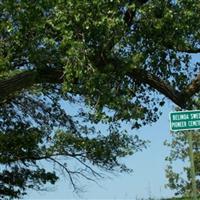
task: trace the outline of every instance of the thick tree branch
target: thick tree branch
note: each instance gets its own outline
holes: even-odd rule
[[[5,80],[0,80],[0,102],[4,102],[8,98],[12,97],[15,93],[28,88],[36,84],[45,83],[55,84],[59,84],[63,82],[63,69],[49,69],[38,72],[34,71],[29,71],[23,72]],[[144,70],[138,69],[132,69],[132,71],[127,74],[129,77],[137,81],[148,85],[158,91],[165,96],[171,100],[177,105],[181,107],[184,107],[187,101],[196,93],[200,90],[200,74],[181,92],[177,91],[167,83],[162,80],[154,75]]]
[[[169,49],[180,52],[185,53],[193,54],[197,54],[200,53],[200,48],[193,47],[185,44],[186,45],[182,47],[178,46],[175,46],[177,45],[168,42],[168,43],[165,44],[165,48],[166,46],[168,50]]]
[[[177,48],[176,50],[180,52],[188,53],[192,53],[195,54],[200,53],[200,48]]]
[[[124,14],[124,19],[125,23],[128,25],[129,29],[133,23],[133,20],[136,14],[136,10],[140,8],[146,3],[150,0],[131,0],[133,1],[129,1],[129,5],[134,4],[135,4],[135,9],[133,10],[134,9],[130,9],[128,8]]]
[[[38,72],[31,70],[33,71],[26,71],[19,74],[13,76],[4,80],[0,80],[0,102],[4,102],[6,99],[11,97],[17,92],[30,87],[34,85],[34,84],[45,83],[62,83],[63,81],[63,70],[59,69],[60,70],[52,69],[48,69],[50,70],[45,70]]]
[[[146,70],[137,69],[133,69],[130,75],[132,78],[143,83],[147,84],[158,91],[166,97],[167,97],[174,102],[174,103],[182,108],[184,108],[193,95],[200,91],[200,72],[194,80],[192,80],[190,84],[181,91],[182,92],[177,91],[167,83],[162,80],[154,75],[145,71]]]
[[[147,84],[151,87],[163,94],[163,95],[167,97],[171,100],[176,104],[181,107],[183,107],[185,103],[185,102],[180,101],[179,97],[180,95],[180,93],[173,88],[167,83],[162,80],[154,75],[144,70],[138,69],[133,69],[128,75],[133,79],[142,83]]]
[[[200,72],[195,79],[186,87],[185,88],[180,94],[180,99],[184,100],[182,101],[187,101],[187,99],[188,99],[194,95],[198,92],[200,91]]]

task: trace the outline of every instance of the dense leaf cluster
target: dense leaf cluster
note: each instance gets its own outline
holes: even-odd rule
[[[102,176],[90,166],[95,165],[102,169],[109,171],[113,170],[128,171],[127,167],[120,163],[120,158],[131,155],[145,146],[145,142],[134,136],[129,136],[127,132],[123,130],[123,126],[126,122],[133,128],[138,128],[149,123],[155,122],[161,114],[160,109],[164,104],[167,98],[182,108],[190,108],[199,97],[200,76],[199,78],[200,62],[191,58],[200,52],[200,23],[199,19],[200,5],[199,0],[141,0],[130,1],[126,0],[80,0],[54,0],[31,1],[25,0],[0,0],[0,7],[1,15],[0,36],[0,162],[2,170],[0,176],[0,191],[3,196],[18,197],[24,194],[27,188],[41,189],[46,182],[53,183],[58,179],[57,170],[46,170],[40,165],[40,161],[47,161],[60,167],[62,173],[67,174],[74,188],[78,188],[73,177],[83,177],[91,181],[91,174],[97,177]],[[81,167],[75,170],[70,167],[69,157],[79,163]],[[106,127],[104,131],[99,132],[99,126]],[[75,105],[76,109],[70,109]]]

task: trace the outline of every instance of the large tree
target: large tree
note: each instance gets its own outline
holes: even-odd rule
[[[90,163],[107,170],[118,168],[123,171],[127,170],[125,166],[119,163],[119,158],[134,153],[146,144],[137,137],[131,137],[124,133],[120,126],[121,122],[129,122],[132,128],[138,128],[149,123],[155,122],[161,114],[160,109],[168,99],[181,108],[189,108],[195,105],[200,93],[200,69],[198,60],[191,59],[200,53],[200,5],[199,0],[120,0],[75,0],[44,0],[40,1],[14,0],[0,0],[0,7],[1,14],[0,61],[0,162],[3,169],[0,176],[1,186],[0,191],[3,196],[19,197],[28,188],[38,188],[47,182],[54,183],[58,178],[56,172],[52,171],[48,172],[39,165],[41,160],[47,160],[60,166],[69,177],[72,184],[76,188],[73,176],[82,176],[89,179],[88,172],[100,176],[90,167]],[[72,158],[84,166],[85,170],[81,168],[74,170],[70,169],[68,160],[63,162],[67,158]],[[63,108],[63,104],[72,105],[82,105],[86,109],[75,109],[76,114],[69,113]],[[107,126],[107,132],[103,134],[94,129],[94,124]],[[62,162],[58,159],[62,156]]]

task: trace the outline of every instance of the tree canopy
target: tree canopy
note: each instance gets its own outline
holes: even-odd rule
[[[91,168],[92,164],[109,171],[116,169],[120,171],[127,171],[127,167],[120,163],[120,158],[134,153],[144,147],[146,143],[135,136],[131,136],[120,126],[126,121],[134,130],[144,125],[155,122],[161,114],[161,108],[168,99],[182,109],[187,109],[197,105],[200,94],[200,64],[197,57],[200,52],[200,0],[100,0],[54,0],[31,1],[23,0],[0,0],[1,17],[0,36],[0,155],[0,163],[3,167],[0,177],[0,194],[5,197],[19,197],[24,194],[27,188],[40,189],[46,182],[55,183],[58,178],[56,170],[49,171],[40,166],[40,161],[45,160],[60,166],[64,173],[68,175],[72,185],[76,188],[73,177],[84,177],[91,180],[91,175],[102,176]],[[83,168],[70,169],[68,160],[63,161],[70,158],[81,164]],[[63,105],[82,107],[72,114]],[[98,128],[99,124],[108,128],[101,133]],[[62,162],[58,161],[61,156]]]

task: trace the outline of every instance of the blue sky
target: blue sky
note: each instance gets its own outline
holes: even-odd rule
[[[164,184],[165,185],[167,181],[165,177],[165,170],[167,163],[164,158],[169,155],[169,149],[162,144],[166,139],[170,140],[170,134],[169,113],[174,110],[174,106],[168,100],[163,110],[163,114],[159,120],[155,123],[150,126],[144,127],[134,132],[134,134],[138,134],[141,138],[146,139],[151,141],[151,142],[148,148],[142,152],[137,153],[129,158],[124,159],[126,164],[133,169],[133,174],[127,174],[109,175],[109,178],[104,179],[100,181],[98,186],[92,182],[87,182],[83,180],[80,180],[80,184],[85,186],[84,188],[85,192],[79,194],[79,196],[73,193],[73,191],[69,183],[64,179],[63,179],[57,183],[53,190],[47,192],[29,191],[27,196],[24,197],[24,200],[43,200],[50,199],[52,200],[69,199],[131,199],[155,197],[157,198],[173,196],[173,192],[165,188]],[[184,163],[178,162],[174,167],[179,171],[181,171]],[[198,55],[192,55],[192,65],[199,60]],[[77,107],[72,107],[72,113],[76,108]],[[123,128],[129,128],[128,126]]]
[[[158,198],[165,197],[169,197],[173,195],[172,191],[164,187],[166,182],[165,173],[166,163],[165,158],[169,153],[169,149],[162,144],[166,139],[170,139],[169,122],[169,112],[173,110],[173,106],[170,104],[168,102],[163,110],[163,114],[160,119],[160,120],[150,126],[144,127],[134,132],[138,134],[141,138],[146,139],[151,141],[148,148],[142,152],[139,152],[132,156],[123,160],[129,167],[133,169],[133,174],[114,174],[116,175],[109,174],[109,177],[102,180],[98,181],[99,185],[92,182],[87,182],[81,179],[80,184],[84,186],[84,191],[78,195],[74,194],[69,182],[65,179],[60,180],[52,190],[47,192],[29,191],[27,196],[24,197],[24,200],[39,200],[52,199],[56,200],[63,199],[130,199],[145,198],[154,197]],[[180,164],[176,167],[182,169]]]

